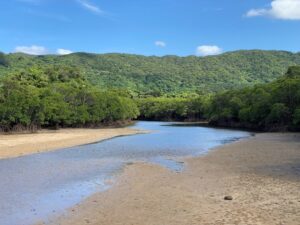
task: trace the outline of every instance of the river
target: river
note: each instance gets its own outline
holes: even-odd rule
[[[0,160],[0,225],[29,225],[41,220],[45,221],[53,216],[58,215],[68,208],[94,193],[110,188],[116,175],[121,173],[125,165],[141,161],[160,165],[176,172],[184,170],[183,158],[205,154],[211,149],[240,139],[249,137],[251,133],[243,131],[211,128],[196,126],[171,126],[172,123],[164,122],[145,122],[141,121],[132,126],[134,128],[153,131],[151,133],[120,137],[96,143],[26,156],[16,158]]]

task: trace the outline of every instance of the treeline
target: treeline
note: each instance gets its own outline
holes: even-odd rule
[[[167,98],[163,97],[153,98],[144,98],[136,100],[140,111],[139,119],[146,120],[169,121],[184,121],[188,120],[195,121],[202,120],[206,119],[205,114],[206,109],[209,102],[209,96],[205,97],[185,98]]]
[[[207,121],[212,125],[219,126],[246,128],[261,130],[300,130],[300,66],[290,67],[286,75],[270,83],[257,85],[252,87],[222,92],[217,94],[203,93],[199,95],[194,94],[189,97],[177,97],[169,98],[165,97],[135,98],[130,89],[126,91],[118,89],[101,90],[98,86],[91,85],[86,79],[86,75],[81,73],[77,67],[53,66],[36,66],[11,73],[0,80],[0,131],[6,131],[34,130],[44,127],[94,127],[137,118],[145,120],[155,120],[198,121],[202,120]]]
[[[290,67],[286,75],[268,84],[255,86],[255,87],[243,89],[242,90],[230,91],[216,95],[211,101],[208,114],[209,118],[211,124],[234,127],[234,126],[239,127],[251,128],[263,130],[300,130],[300,67],[294,66],[296,67]]]
[[[238,90],[233,90],[209,96],[193,98],[174,98],[170,99],[162,98],[151,98],[141,99],[137,101],[141,112],[140,118],[150,120],[206,120],[212,125],[230,127],[235,127],[262,130],[300,130],[300,66],[289,67],[287,74],[271,83]]]
[[[31,130],[35,130],[44,127],[92,127],[137,118],[139,111],[133,100],[129,98],[124,94],[113,91],[102,91],[88,83],[77,68],[72,67],[54,66],[48,67],[34,67],[11,74],[2,79],[0,83],[0,130],[6,132],[10,131]]]
[[[3,76],[13,71],[34,66],[45,66],[49,65],[70,66],[79,67],[82,72],[89,81],[94,85],[107,90],[114,88],[129,90],[134,97],[185,97],[195,93],[199,94],[216,93],[221,91],[252,86],[273,81],[284,73],[288,67],[300,64],[300,53],[295,53],[283,51],[248,50],[244,51],[228,52],[220,55],[204,57],[190,56],[185,57],[173,56],[165,56],[161,57],[123,54],[101,54],[75,53],[68,55],[61,56],[53,55],[47,55],[33,56],[20,53],[6,54],[0,54],[0,76]]]

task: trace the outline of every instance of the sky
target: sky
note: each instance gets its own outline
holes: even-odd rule
[[[184,0],[7,0],[0,2],[0,51],[8,53],[13,52],[23,52],[36,55],[51,54],[57,54],[62,55],[74,52],[111,53],[115,52],[148,55],[178,55],[182,56],[191,55],[203,56],[220,54],[224,52],[245,49],[283,50],[295,52],[300,52],[300,0]]]

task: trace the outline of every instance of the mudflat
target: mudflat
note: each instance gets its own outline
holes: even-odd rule
[[[10,158],[42,152],[48,151],[90,143],[104,140],[119,136],[131,135],[139,133],[143,133],[143,131],[135,129],[125,128],[113,128],[109,129],[71,129],[49,130],[42,130],[37,133],[27,134],[14,134],[8,135],[0,134],[0,159],[6,158]]]
[[[173,172],[159,166],[149,164],[139,163],[127,166],[124,172],[113,187],[107,191],[93,195],[84,201],[70,209],[58,218],[54,218],[46,224],[75,225],[89,224],[100,225],[160,225],[239,224],[272,225],[281,224],[298,225],[300,220],[300,134],[290,133],[265,133],[215,149],[205,156],[183,160],[187,166],[184,171],[180,173]],[[233,200],[224,200],[224,196],[231,196]]]

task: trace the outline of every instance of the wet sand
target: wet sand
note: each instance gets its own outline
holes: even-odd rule
[[[29,134],[24,134],[0,135],[0,159],[17,157],[36,153],[48,151],[85,144],[91,143],[120,136],[131,135],[145,132],[139,130],[127,128],[112,128],[110,129],[71,129],[49,130],[43,130],[37,133]]]
[[[46,224],[75,225],[91,224],[98,225],[155,225],[232,224],[274,225],[281,224],[298,225],[300,220],[300,134],[288,133],[284,134],[259,134],[249,139],[229,144],[217,149],[202,157],[185,159],[186,169],[181,173],[173,172],[159,166],[140,163],[128,165],[113,188],[105,192],[96,194],[70,209],[63,215],[58,218],[52,218],[51,222]],[[227,195],[233,196],[233,201],[227,201],[223,199]]]

